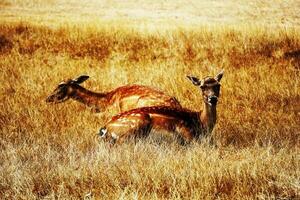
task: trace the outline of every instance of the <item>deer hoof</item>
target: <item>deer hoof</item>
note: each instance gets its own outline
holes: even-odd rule
[[[104,138],[105,137],[107,133],[107,129],[104,127],[103,127],[99,129],[99,133],[98,133],[101,138]]]

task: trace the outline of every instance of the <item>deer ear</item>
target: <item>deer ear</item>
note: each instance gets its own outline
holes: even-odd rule
[[[198,78],[191,76],[187,76],[188,79],[192,81],[193,84],[197,86],[201,85],[201,80],[198,79]]]
[[[73,83],[80,84],[89,78],[89,76],[87,75],[82,75],[72,81],[75,82]]]
[[[215,78],[218,82],[222,79],[224,72],[224,70],[221,70],[215,77]]]

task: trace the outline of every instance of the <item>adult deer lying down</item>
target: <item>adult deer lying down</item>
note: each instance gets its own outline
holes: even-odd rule
[[[60,83],[50,96],[46,100],[46,102],[51,103],[60,103],[64,102],[69,99],[73,99],[82,103],[90,107],[97,112],[103,111],[109,108],[118,112],[122,112],[136,108],[148,106],[154,106],[161,105],[181,108],[180,103],[174,98],[156,89],[150,87],[138,85],[129,85],[120,87],[108,92],[98,93],[90,91],[79,85],[90,77],[86,75],[82,75],[75,79],[70,79],[66,81]]]
[[[196,112],[181,108],[177,108],[164,106],[156,106],[140,108],[125,112],[115,116],[102,128],[99,131],[99,135],[104,139],[111,142],[112,144],[123,142],[126,138],[135,137],[147,137],[152,129],[170,132],[174,133],[179,138],[181,143],[188,143],[193,139],[197,139],[211,133],[215,125],[217,113],[216,112],[216,108],[218,100],[220,88],[220,81],[223,75],[223,70],[214,77],[209,76],[201,80],[195,77],[187,76],[191,82],[201,89],[203,100],[204,101],[203,108],[200,112]]]

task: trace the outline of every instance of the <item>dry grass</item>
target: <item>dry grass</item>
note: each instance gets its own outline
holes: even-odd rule
[[[248,1],[226,0],[228,1],[216,0],[212,1],[208,0],[179,0],[175,1],[171,0],[129,0],[125,1],[107,0],[87,0],[83,1],[73,0],[1,0],[0,5],[0,19],[3,18],[8,21],[18,21],[23,20],[38,23],[57,25],[73,22],[77,24],[93,23],[98,24],[104,21],[111,23],[121,20],[126,22],[126,26],[133,26],[140,28],[144,26],[163,29],[172,27],[175,24],[184,24],[184,26],[196,26],[200,24],[214,24],[218,25],[221,23],[229,24],[246,23],[262,25],[283,26],[291,26],[300,25],[299,14],[300,2],[297,0],[287,0],[289,1],[275,0],[271,1],[267,0],[256,0]]]
[[[72,199],[85,198],[108,199],[300,199],[300,87],[299,80],[300,58],[300,28],[296,26],[270,28],[269,26],[244,24],[234,25],[224,24],[220,26],[203,24],[193,27],[180,25],[162,30],[152,29],[151,21],[144,30],[137,26],[140,22],[133,20],[136,26],[129,26],[121,21],[107,22],[100,24],[88,23],[83,26],[75,26],[71,23],[62,25],[56,16],[39,25],[38,13],[32,12],[35,17],[29,21],[23,11],[30,6],[19,1],[5,1],[1,5],[5,13],[10,13],[12,17],[5,16],[0,24],[0,75],[2,84],[0,90],[0,199]],[[173,143],[144,140],[136,144],[128,143],[110,149],[96,137],[96,132],[113,113],[106,113],[96,116],[79,103],[71,102],[52,106],[45,103],[45,98],[61,80],[85,73],[92,77],[83,85],[93,90],[101,91],[132,83],[155,86],[177,97],[184,106],[194,110],[199,110],[201,106],[200,94],[184,76],[190,74],[200,77],[216,73],[221,68],[225,69],[218,112],[218,122],[213,135],[216,146],[212,146],[205,142],[184,147]],[[20,15],[26,19],[21,22],[10,9],[16,7],[23,9]],[[42,1],[30,1],[41,5],[35,11],[46,7]],[[47,1],[47,6],[55,8],[56,1]],[[293,13],[286,17],[296,21]],[[97,1],[89,1],[93,6]],[[260,23],[265,24],[265,17]],[[43,20],[46,14],[40,15]],[[71,5],[77,5],[75,1]]]

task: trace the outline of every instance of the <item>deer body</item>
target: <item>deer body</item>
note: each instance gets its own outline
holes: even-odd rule
[[[198,113],[186,110],[180,109],[164,106],[155,106],[151,107],[138,108],[113,117],[110,122],[106,123],[105,128],[100,129],[100,133],[101,137],[108,141],[112,143],[121,143],[126,139],[132,137],[147,137],[151,130],[161,131],[165,131],[175,133],[178,138],[181,139],[181,142],[186,141],[190,141],[193,137],[198,137],[201,133],[197,132],[197,129],[201,126]]]
[[[112,143],[121,143],[127,138],[133,137],[148,136],[152,129],[165,131],[174,133],[179,138],[181,143],[189,142],[193,139],[197,139],[211,133],[216,123],[216,107],[219,95],[220,84],[219,83],[223,75],[223,70],[215,78],[211,77],[207,77],[201,81],[197,78],[188,76],[194,85],[201,87],[204,102],[202,110],[203,111],[197,112],[181,108],[162,106],[156,106],[140,108],[125,112],[115,116],[99,131],[99,135],[106,140],[110,141]]]
[[[181,107],[180,103],[174,98],[156,89],[147,86],[137,85],[129,85],[120,87],[108,92],[100,93],[93,92],[82,87],[79,84],[86,80],[89,76],[81,76],[74,80],[69,80],[60,84],[53,93],[53,94],[48,97],[46,101],[49,102],[60,103],[65,101],[69,99],[73,99],[82,103],[90,107],[95,111],[98,112],[106,110],[110,108],[110,111],[121,112],[141,107],[162,105],[174,107]]]

